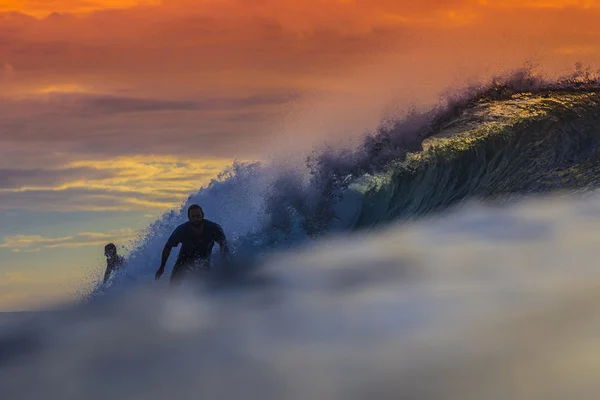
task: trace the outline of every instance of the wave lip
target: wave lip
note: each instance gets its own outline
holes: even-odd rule
[[[468,198],[491,199],[503,196],[536,194],[559,190],[575,190],[597,185],[598,147],[600,140],[600,91],[594,88],[587,91],[577,92],[517,93],[504,100],[482,99],[462,110],[458,116],[433,126],[423,144],[423,151],[408,153],[404,159],[390,162],[380,173],[362,176],[348,187],[354,197],[359,196],[363,198],[360,214],[352,228],[370,227],[391,221],[415,219],[431,212],[443,210]]]

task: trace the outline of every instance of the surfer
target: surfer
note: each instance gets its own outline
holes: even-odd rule
[[[106,283],[113,272],[123,267],[125,263],[124,257],[118,255],[116,246],[112,243],[110,243],[105,246],[105,255],[107,259],[107,267],[104,276],[103,282]]]
[[[202,209],[199,205],[195,204],[189,207],[187,212],[188,216],[188,221],[178,226],[173,232],[163,248],[161,264],[155,275],[156,281],[163,275],[165,266],[172,249],[181,243],[182,245],[179,254],[172,271],[170,279],[170,284],[179,284],[189,272],[198,271],[210,271],[211,268],[210,261],[212,251],[215,241],[219,244],[222,257],[227,261],[229,254],[229,250],[226,238],[221,226],[204,218],[204,213]]]

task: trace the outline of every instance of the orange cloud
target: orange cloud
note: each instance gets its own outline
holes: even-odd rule
[[[428,21],[433,18],[443,23],[449,13],[455,16],[477,3],[472,0],[425,0],[421,1],[401,0],[309,0],[302,1],[292,0],[258,0],[250,2],[242,0],[165,0],[162,7],[169,11],[189,14],[204,15],[222,20],[237,20],[274,21],[285,30],[302,33],[316,29],[336,30],[346,32],[364,32],[378,26],[391,26],[422,21]]]
[[[582,9],[596,8],[600,7],[600,0],[480,0],[479,4],[483,6],[488,6],[508,8],[584,8]]]
[[[53,13],[87,14],[97,12],[103,19],[102,12],[111,9],[131,9],[130,17],[135,16],[134,28],[139,28],[151,20],[166,20],[174,16],[182,16],[188,18],[207,18],[207,20],[196,20],[202,27],[207,21],[210,25],[214,20],[227,21],[235,26],[244,20],[238,30],[245,31],[248,27],[247,21],[277,23],[283,30],[301,33],[318,29],[332,29],[345,32],[364,32],[378,26],[392,26],[409,23],[430,22],[434,20],[440,23],[453,20],[465,14],[473,16],[472,8],[478,4],[472,0],[425,0],[416,2],[411,0],[257,0],[250,2],[243,0],[101,0],[82,1],[54,0],[42,2],[34,0],[14,1],[0,1],[0,11],[13,11],[37,17],[45,17]],[[117,20],[115,25],[111,25],[111,32],[103,31],[107,35],[115,30],[120,31],[123,27]],[[127,27],[131,27],[131,21],[127,21]],[[226,24],[223,30],[230,28]]]
[[[186,197],[208,183],[230,164],[230,160],[203,159],[186,161],[173,157],[159,157],[155,155],[151,157],[122,157],[117,159],[76,161],[62,168],[50,169],[0,169],[0,209],[15,209],[33,207],[40,209],[56,211],[71,211],[80,210],[91,211],[110,210],[115,211],[143,209],[160,210],[169,209],[181,203]],[[10,241],[0,245],[0,248],[20,249]],[[46,200],[36,202],[35,206],[29,202],[33,197]],[[30,237],[19,238],[21,244]],[[48,248],[54,243],[47,242]]]
[[[42,18],[54,13],[72,13],[77,14],[82,13],[86,13],[98,10],[128,8],[140,6],[155,5],[160,4],[160,0],[46,0],[42,1],[38,0],[0,0],[0,12],[18,12]]]
[[[99,246],[109,242],[132,240],[135,232],[131,229],[122,229],[115,232],[83,232],[75,235],[63,237],[55,237],[51,238],[38,235],[22,235],[4,236],[3,241],[0,245],[0,248],[8,248],[19,251],[23,249],[28,249],[33,248],[34,251],[40,251],[40,248],[76,248],[90,246]]]
[[[87,14],[93,12],[115,9],[133,9],[145,19],[151,14],[155,17],[164,17],[173,15],[202,16],[213,19],[226,20],[238,20],[259,19],[277,21],[285,29],[298,32],[314,29],[315,27],[353,31],[369,29],[375,26],[387,26],[400,23],[405,24],[424,22],[451,25],[457,21],[467,22],[474,20],[478,13],[490,7],[510,9],[529,8],[571,8],[588,9],[600,7],[600,0],[424,0],[418,1],[402,0],[255,0],[250,2],[245,0],[46,0],[0,0],[0,12],[12,11],[39,17],[45,17],[53,13]],[[136,24],[143,23],[138,17]]]

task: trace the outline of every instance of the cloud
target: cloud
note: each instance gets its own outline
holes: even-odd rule
[[[165,111],[182,111],[199,109],[202,106],[198,102],[186,101],[136,98],[110,95],[94,94],[75,94],[56,92],[51,92],[44,97],[44,103],[54,109],[54,112],[61,113],[67,113],[71,115],[78,116],[92,115],[101,117],[107,115],[121,113]]]
[[[0,170],[0,208],[5,210],[26,209],[67,212],[72,211],[122,211],[145,210],[159,211],[172,208],[185,200],[187,196],[208,183],[230,164],[230,160],[183,160],[172,157],[147,157],[137,156],[98,160],[80,160],[71,162],[61,168],[34,170]]]
[[[293,100],[297,97],[292,94],[255,94],[250,96],[205,98],[194,100],[175,100],[148,98],[139,98],[104,94],[86,93],[70,93],[60,90],[54,91],[50,88],[44,90],[45,94],[37,97],[33,96],[28,99],[31,105],[38,104],[43,107],[47,107],[49,112],[65,114],[72,116],[95,116],[102,117],[113,114],[126,113],[134,113],[162,111],[213,111],[217,110],[226,111],[233,111],[264,106],[280,105]]]
[[[73,13],[84,13],[98,10],[114,8],[127,8],[139,6],[160,4],[160,0],[46,0],[42,1],[36,0],[18,0],[17,2],[10,0],[0,0],[0,12],[19,11],[42,18],[53,14],[66,12]]]
[[[75,29],[80,32],[79,39],[99,36],[94,33],[110,24],[111,32],[104,31],[104,38],[129,38],[133,36],[142,37],[153,31],[153,38],[170,40],[175,36],[179,42],[189,43],[200,40],[210,41],[220,37],[226,40],[235,32],[238,42],[246,34],[253,35],[266,26],[273,33],[291,32],[298,34],[326,30],[356,34],[392,26],[423,24],[452,26],[456,19],[466,15],[475,16],[495,8],[508,8],[512,9],[575,8],[586,10],[598,8],[600,3],[596,0],[581,1],[577,0],[508,0],[425,0],[421,1],[399,0],[307,0],[300,2],[293,0],[259,0],[251,2],[239,0],[183,0],[153,1],[130,0],[78,1],[57,0],[43,3],[25,0],[11,6],[0,3],[0,10],[11,10],[43,18],[36,21],[36,30],[41,29],[45,34],[63,32]],[[24,24],[26,20],[19,13],[10,17]]]
[[[287,93],[308,91],[323,87],[328,79],[362,64],[374,64],[374,56],[383,51],[418,55],[437,51],[440,42],[461,53],[470,53],[476,63],[482,50],[497,49],[499,62],[512,61],[524,53],[536,58],[535,48],[551,52],[555,46],[580,45],[597,39],[599,30],[595,21],[600,15],[597,8],[585,8],[598,2],[547,2],[561,5],[562,9],[546,9],[541,1],[493,1],[457,0],[435,1],[382,0],[322,1],[263,0],[252,2],[233,0],[210,1],[204,0],[170,1],[158,6],[94,12],[85,16],[52,20],[32,20],[22,16],[0,20],[0,38],[10,38],[0,45],[0,60],[7,60],[18,69],[21,90],[60,83],[92,84],[106,92],[129,90],[151,96],[142,96],[142,102],[149,98],[176,103],[140,103],[138,99],[98,99],[98,106],[111,108],[114,101],[122,101],[124,107],[194,107],[201,97],[230,98],[271,89]],[[579,32],[576,43],[564,43],[563,34]],[[555,14],[569,10],[569,17],[555,24]],[[459,62],[468,54],[459,54],[458,60],[434,60],[448,64]],[[544,41],[539,38],[539,26],[546,26]],[[517,39],[508,44],[501,42],[506,35]],[[434,66],[423,65],[431,73]],[[517,54],[512,54],[508,48],[514,48]]]
[[[4,236],[3,240],[0,244],[0,248],[10,249],[13,251],[29,250],[38,251],[42,248],[50,249],[61,248],[77,248],[91,246],[100,246],[110,242],[125,242],[134,238],[135,232],[129,228],[104,233],[94,232],[83,232],[75,235],[62,237],[45,237],[37,235],[20,235]]]
[[[267,90],[246,95],[242,93],[230,96],[191,96],[186,99],[124,96],[110,94],[54,92],[46,93],[29,92],[19,97],[0,97],[0,142],[3,154],[0,160],[0,169],[34,169],[38,168],[51,169],[57,162],[62,163],[71,159],[104,159],[127,155],[169,155],[176,154],[184,158],[255,158],[268,139],[269,126],[297,97],[291,92],[275,92]],[[62,85],[56,88],[65,90],[78,87]]]
[[[19,191],[0,191],[1,208],[12,210],[23,210],[30,209],[61,212],[90,211],[126,211],[149,210],[168,210],[182,202],[190,192],[185,190],[153,192],[148,191],[143,193],[125,188],[109,189],[91,189],[79,187],[77,188],[51,189],[30,189]]]
[[[586,0],[584,1],[578,0],[505,0],[483,0],[480,5],[492,7],[514,8],[555,9],[573,8],[574,9],[582,9],[586,10],[596,8],[600,8],[600,0]]]
[[[467,7],[477,6],[477,2],[472,0],[426,0],[420,1],[398,0],[363,0],[341,1],[331,0],[327,1],[311,0],[300,2],[293,0],[261,0],[251,4],[240,0],[226,0],[215,2],[208,0],[198,2],[194,0],[176,0],[165,3],[165,7],[192,14],[210,16],[224,20],[228,19],[238,21],[246,19],[265,20],[272,21],[282,26],[285,30],[301,33],[323,29],[330,29],[342,32],[362,32],[379,27],[388,26],[394,22],[386,17],[390,15],[395,15],[410,18],[416,23],[420,18],[438,16],[439,11],[455,10]],[[395,23],[406,22],[400,19],[396,19]],[[205,7],[200,6],[203,2]]]
[[[366,50],[406,38],[406,28],[425,22],[429,29],[436,28],[446,21],[453,22],[444,15],[451,10],[456,15],[471,2],[460,0],[414,2],[385,0],[375,1],[299,1],[264,0],[253,2],[233,0],[209,1],[166,1],[160,6],[95,12],[85,16],[66,18],[27,19],[21,15],[0,19],[0,37],[10,37],[0,53],[26,71],[52,70],[55,75],[71,76],[84,71],[115,75],[134,71],[137,80],[171,71],[170,81],[180,80],[189,85],[186,75],[238,75],[246,77],[260,75],[260,67],[277,65],[280,74],[286,70],[337,66],[348,61],[340,57],[360,54]],[[337,53],[332,60],[330,52]]]
[[[579,41],[594,40],[599,30],[595,21],[600,16],[596,2],[488,1],[462,0],[433,1],[383,0],[321,1],[263,0],[252,2],[236,0],[209,1],[205,0],[171,1],[155,7],[135,7],[121,10],[99,11],[84,16],[51,20],[31,20],[21,15],[0,20],[0,38],[8,38],[0,47],[0,58],[19,68],[21,85],[40,85],[50,80],[61,81],[69,79],[116,90],[128,86],[137,91],[152,91],[159,99],[164,92],[188,93],[193,89],[222,96],[237,95],[259,87],[275,86],[280,89],[304,91],[322,83],[318,77],[331,76],[361,63],[371,63],[372,56],[379,52],[391,51],[416,53],[434,51],[436,42],[450,41],[455,49],[477,54],[481,48],[493,46],[507,48],[501,41],[506,34],[521,38],[516,50],[531,44],[541,48],[549,48],[567,32],[588,30]],[[546,11],[567,11],[571,18],[564,18],[557,26],[550,23],[554,17]],[[548,31],[543,43],[539,41],[535,25],[545,25]],[[547,3],[563,8],[544,8]]]
[[[107,179],[114,175],[109,171],[103,171],[88,167],[80,168],[48,169],[0,169],[0,189],[17,189],[24,186],[36,187],[43,186],[49,187],[66,184],[66,183],[79,180],[80,181]]]

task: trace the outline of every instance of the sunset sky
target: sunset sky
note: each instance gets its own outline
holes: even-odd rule
[[[104,272],[103,245],[110,241],[125,243],[133,234],[195,192],[234,160],[266,160],[287,148],[307,149],[323,140],[335,141],[372,131],[388,111],[435,103],[444,90],[529,64],[550,75],[570,71],[578,61],[596,71],[600,66],[600,0],[410,0],[0,0],[0,311],[29,310],[76,295]]]

